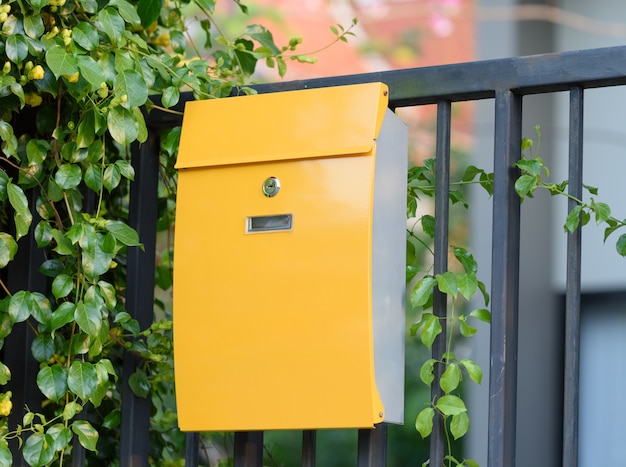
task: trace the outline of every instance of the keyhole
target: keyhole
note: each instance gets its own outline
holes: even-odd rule
[[[264,181],[263,186],[263,190],[264,194],[268,197],[272,197],[276,195],[280,189],[280,183],[278,179],[274,177],[269,177]]]

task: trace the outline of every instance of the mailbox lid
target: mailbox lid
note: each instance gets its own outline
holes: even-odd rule
[[[379,133],[388,103],[388,87],[382,83],[362,84],[254,95],[211,100],[191,101],[186,104],[178,158],[176,168],[181,169],[225,165],[338,156],[350,154],[369,154]]]

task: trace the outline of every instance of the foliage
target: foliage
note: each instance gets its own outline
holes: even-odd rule
[[[443,334],[447,336],[445,351],[426,360],[421,366],[420,378],[429,388],[435,383],[442,391],[433,391],[434,397],[430,404],[419,412],[414,426],[423,438],[432,434],[435,417],[441,416],[447,443],[447,452],[444,459],[448,466],[479,467],[473,459],[455,459],[451,441],[462,437],[468,432],[470,425],[467,407],[459,390],[464,376],[480,385],[482,378],[482,369],[471,359],[458,359],[453,352],[452,338],[460,336],[467,338],[473,336],[478,330],[467,321],[472,319],[490,323],[491,315],[488,309],[489,298],[483,283],[476,278],[478,265],[471,254],[464,247],[450,246],[453,256],[461,267],[458,271],[453,267],[443,273],[432,274],[428,268],[430,263],[417,255],[418,246],[434,255],[430,246],[435,238],[435,218],[429,213],[416,217],[422,196],[433,197],[435,192],[435,159],[427,159],[423,165],[409,169],[408,188],[408,217],[415,220],[415,228],[407,230],[407,283],[413,282],[409,298],[414,312],[418,313],[418,319],[410,328],[411,336],[418,336],[424,346],[431,350],[436,338]],[[561,195],[571,200],[571,207],[564,223],[564,231],[571,234],[594,218],[598,225],[605,224],[604,241],[617,230],[626,226],[626,221],[612,217],[609,205],[597,200],[598,188],[583,184],[583,188],[590,196],[589,202],[567,193],[568,182],[552,183],[547,182],[550,172],[542,158],[538,157],[541,132],[536,126],[537,146],[532,139],[523,138],[521,142],[522,158],[513,165],[519,171],[514,187],[522,203],[527,198],[532,198],[538,189],[547,190],[552,196]],[[479,184],[489,195],[493,195],[493,174],[473,166],[468,166],[459,181],[452,183],[448,195],[450,204],[459,204],[467,209],[470,205],[464,198],[462,187],[468,184]],[[462,314],[456,313],[459,299],[469,301],[480,290],[485,306]],[[437,316],[432,311],[436,290],[446,295],[449,306],[446,316]],[[622,256],[626,256],[626,234],[621,234],[616,243],[616,251]],[[440,376],[436,378],[435,368],[438,364],[443,366]]]
[[[477,277],[478,265],[472,254],[464,246],[449,246],[456,263],[445,272],[432,274],[432,263],[416,253],[421,248],[434,255],[431,246],[435,238],[435,218],[428,213],[417,216],[423,197],[432,198],[435,193],[435,159],[427,159],[422,166],[412,167],[409,171],[408,183],[407,216],[415,221],[413,228],[407,230],[407,283],[413,283],[409,295],[410,303],[418,318],[410,328],[411,336],[418,337],[424,346],[430,350],[438,337],[446,336],[445,351],[428,359],[421,365],[420,380],[429,387],[436,383],[438,389],[431,403],[419,412],[414,426],[424,439],[433,432],[434,420],[441,418],[447,442],[447,454],[444,460],[450,465],[476,467],[476,462],[469,459],[457,460],[453,454],[452,441],[462,438],[470,428],[468,409],[462,397],[461,384],[465,376],[479,385],[482,380],[482,370],[473,360],[458,357],[453,351],[453,337],[472,337],[477,331],[474,320],[490,323],[489,298],[484,285]],[[479,183],[491,195],[493,175],[470,165],[464,172],[460,181],[454,183],[448,193],[449,203],[469,208],[462,189],[466,183]],[[436,291],[446,295],[448,303],[444,316],[440,316],[442,310],[432,311]],[[477,293],[481,295],[485,306],[465,312],[466,305]],[[440,377],[436,379],[437,367],[441,368]]]
[[[286,46],[277,46],[270,31],[258,24],[249,25],[237,38],[226,37],[215,18],[216,0],[1,0],[0,5],[0,223],[0,270],[14,260],[22,243],[18,241],[31,233],[46,258],[39,270],[49,279],[47,290],[10,290],[3,279],[0,284],[6,295],[0,302],[0,346],[15,326],[28,326],[35,335],[31,354],[41,364],[36,382],[43,399],[42,411],[26,410],[20,425],[8,426],[7,417],[13,410],[10,391],[0,394],[0,467],[13,464],[8,440],[17,439],[26,463],[33,466],[69,463],[72,457],[72,442],[76,439],[97,462],[115,465],[120,409],[119,367],[125,351],[137,355],[142,363],[128,382],[139,397],[150,397],[153,403],[153,454],[162,462],[175,462],[185,440],[175,428],[171,348],[171,322],[167,313],[143,331],[125,309],[125,260],[129,248],[142,248],[140,237],[127,223],[129,183],[136,177],[129,155],[129,144],[143,144],[148,136],[145,120],[147,112],[170,111],[178,103],[181,91],[190,91],[195,98],[209,99],[254,92],[248,85],[260,61],[283,76],[289,60],[314,61],[309,55],[295,52],[302,40],[294,37]],[[172,223],[173,163],[179,130],[175,129],[163,135],[161,229],[166,231]],[[157,284],[166,289],[172,284],[167,250],[157,269]],[[333,27],[334,41],[346,40],[355,22],[348,29]],[[11,369],[0,361],[0,385],[11,379]],[[245,14],[246,6],[235,0],[236,10]]]

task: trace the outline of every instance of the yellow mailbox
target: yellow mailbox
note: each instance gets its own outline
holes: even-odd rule
[[[407,136],[405,125],[388,109],[387,86],[378,82],[366,84],[191,102],[186,104],[177,166],[179,170],[174,263],[174,349],[177,402],[180,429],[187,431],[214,431],[366,427],[382,422],[402,423],[404,378],[404,279]]]

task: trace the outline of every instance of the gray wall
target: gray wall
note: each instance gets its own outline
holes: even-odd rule
[[[552,467],[560,464],[562,401],[562,307],[560,298],[565,286],[565,237],[562,226],[566,213],[566,204],[544,195],[522,204],[522,235],[519,333],[520,337],[517,430],[517,466]],[[615,205],[617,217],[626,217],[620,198],[623,183],[618,178],[626,172],[626,134],[620,112],[626,105],[626,94],[620,90],[587,91],[585,98],[585,182],[600,187],[600,200]],[[616,45],[625,40],[597,34],[586,33],[563,25],[534,21],[511,22],[485,21],[478,24],[478,59],[488,59]],[[540,124],[542,131],[541,156],[552,170],[554,182],[564,180],[567,174],[568,95],[564,94],[532,96],[524,99],[524,136],[535,139],[533,125]],[[602,229],[588,228],[584,235],[583,262],[583,291],[623,289],[626,282],[626,262],[614,253],[614,241],[602,246]],[[483,279],[488,278],[491,246],[491,204],[484,194],[476,191],[470,216],[473,248],[480,265]],[[487,466],[487,429],[488,385],[486,374],[483,386],[469,394],[472,426],[467,444],[469,457]],[[487,168],[491,168],[493,155],[493,101],[477,105],[475,132],[477,136],[473,162]],[[578,13],[589,19],[608,21],[626,17],[626,2],[615,0],[592,2],[585,0],[560,0],[561,8]],[[589,382],[593,377],[589,360],[598,366],[596,344],[603,325],[599,316],[591,330],[582,330],[586,346],[580,377]],[[593,446],[602,446],[592,434],[606,432],[606,427],[595,426],[592,420],[581,415],[581,421],[590,420],[581,432],[581,451],[588,459]],[[484,369],[488,369],[489,330],[485,327],[480,330],[473,356]],[[479,8],[499,7],[538,2],[507,0],[478,0]],[[585,405],[604,398],[586,384],[581,405],[581,413],[590,413]]]

